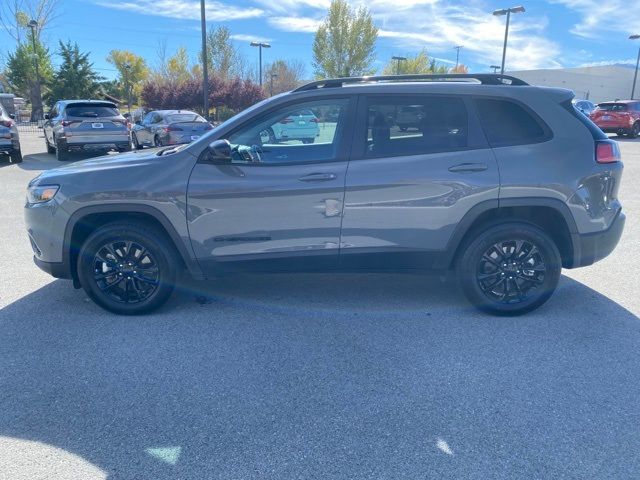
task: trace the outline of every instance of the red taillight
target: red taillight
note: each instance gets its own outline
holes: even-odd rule
[[[9,128],[13,126],[13,121],[11,120],[0,120],[0,126],[1,126]]]
[[[292,123],[295,121],[289,117],[285,117],[287,118],[284,118],[278,123],[283,124],[287,124]]]
[[[172,125],[168,125],[170,126],[164,127],[164,131],[166,132],[177,131],[183,131],[183,129],[179,127]]]
[[[596,161],[599,163],[604,164],[617,162],[621,160],[621,157],[618,145],[616,142],[608,140],[605,140],[596,142]]]

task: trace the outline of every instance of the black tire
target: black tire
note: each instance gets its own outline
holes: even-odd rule
[[[541,229],[531,224],[516,222],[509,222],[492,226],[479,233],[464,245],[456,266],[458,280],[466,296],[471,303],[481,310],[494,315],[511,316],[524,314],[537,308],[546,302],[552,295],[559,281],[562,265],[560,253],[553,240]]]
[[[55,150],[56,158],[59,161],[65,161],[69,160],[70,155],[69,154],[68,147],[67,149],[66,143],[56,141],[56,146]]]
[[[48,154],[55,154],[56,152],[56,151],[55,147],[51,146],[49,143],[48,138],[47,140],[46,135],[45,133],[45,138],[46,150]]]
[[[13,150],[10,154],[10,162],[13,164],[23,163],[23,159],[22,154],[20,150]]]
[[[154,146],[157,147],[161,147],[163,146],[163,142],[162,141],[158,135],[155,135],[154,138]]]
[[[133,149],[131,144],[128,145],[123,148],[118,149],[118,151],[122,153],[125,152],[131,152],[132,150]]]
[[[142,145],[140,145],[138,141],[137,136],[135,133],[132,133],[132,138],[133,146],[135,150],[140,150],[143,148]]]
[[[640,134],[640,122],[636,122],[631,129],[628,135],[629,138],[633,139],[637,138]]]
[[[315,142],[315,138],[306,138],[302,140],[303,144],[313,144]]]
[[[399,126],[399,130],[403,132],[406,132],[408,129],[408,127],[406,126]]]
[[[111,312],[122,315],[134,315],[148,313],[158,308],[165,303],[173,291],[179,262],[174,249],[163,233],[151,225],[116,222],[100,227],[87,238],[80,251],[77,269],[78,277],[83,288],[89,297],[101,307]]]

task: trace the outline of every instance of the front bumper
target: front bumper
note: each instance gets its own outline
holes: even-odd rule
[[[65,279],[72,279],[72,276],[68,266],[61,262],[49,262],[43,261],[39,259],[34,255],[33,259],[35,264],[42,270],[52,276],[56,278]]]
[[[608,229],[601,232],[586,234],[576,234],[576,238],[574,238],[574,245],[578,246],[579,252],[574,258],[574,267],[588,266],[608,256],[616,247],[623,233],[626,217],[622,211],[620,211]]]

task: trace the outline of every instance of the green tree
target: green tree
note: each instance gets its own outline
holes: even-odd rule
[[[188,53],[185,47],[180,47],[174,55],[168,59],[166,67],[167,75],[170,79],[176,82],[181,82],[190,79],[192,75]]]
[[[112,50],[106,60],[115,66],[119,73],[120,96],[126,98],[131,94],[137,99],[141,91],[143,82],[149,77],[149,69],[143,58],[127,50]]]
[[[448,73],[447,67],[441,65],[436,62],[435,59],[429,57],[425,49],[423,50],[413,57],[407,57],[406,60],[390,60],[384,68],[383,72],[385,75],[406,74],[444,74]]]
[[[60,65],[53,78],[48,96],[51,103],[61,99],[94,98],[100,88],[99,82],[103,79],[93,70],[93,65],[89,60],[89,53],[81,53],[77,44],[72,45],[69,40],[65,45],[61,40],[59,43],[59,54],[62,60]]]
[[[346,0],[333,0],[329,8],[328,15],[316,32],[313,48],[315,74],[319,77],[343,77],[373,73],[372,65],[375,58],[375,47],[378,31],[373,22],[370,12],[364,6],[352,11]]]
[[[0,27],[19,44],[30,41],[30,33],[28,25],[30,20],[35,20],[37,23],[35,30],[36,39],[39,39],[41,32],[59,15],[59,6],[60,0],[2,0],[0,3]]]
[[[292,90],[300,85],[303,81],[305,73],[305,68],[304,63],[296,60],[290,60],[278,59],[265,67],[263,74],[263,82],[266,91],[273,95]]]
[[[245,73],[246,62],[244,58],[238,50],[232,43],[231,38],[231,33],[228,27],[224,26],[220,26],[209,31],[206,38],[208,65],[210,71],[225,79],[231,78],[236,76],[243,77]]]
[[[39,72],[39,76],[42,85],[46,87],[52,79],[53,73],[53,69],[50,59],[49,50],[36,39],[34,55],[33,43],[29,42],[19,44],[14,52],[8,54],[5,75],[7,81],[14,92],[22,96],[29,98],[32,106],[32,111],[31,120],[35,121],[42,118],[42,107],[41,100],[37,97],[39,92],[35,67],[34,64],[34,57],[37,61]]]

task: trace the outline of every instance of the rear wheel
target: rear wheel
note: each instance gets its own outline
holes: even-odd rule
[[[303,144],[313,144],[315,142],[315,138],[306,138],[302,140]]]
[[[163,144],[159,136],[157,135],[155,136],[154,137],[154,146],[157,147],[162,147],[163,145]]]
[[[629,134],[629,138],[637,138],[640,134],[640,122],[636,122],[633,126]]]
[[[161,232],[150,226],[119,222],[103,226],[90,235],[80,250],[78,265],[78,277],[86,293],[93,301],[106,310],[123,315],[131,315],[147,313],[156,309],[166,302],[173,290],[178,262],[172,247]]]
[[[22,163],[23,159],[22,154],[20,150],[13,150],[10,154],[10,162],[13,164]]]
[[[55,149],[56,157],[58,161],[67,161],[69,158],[69,152],[65,143],[58,141],[56,141],[56,147]]]
[[[536,309],[548,300],[557,286],[561,271],[561,259],[558,249],[553,241],[544,231],[530,224],[514,222],[493,226],[478,235],[466,245],[457,265],[457,276],[464,292],[471,303],[481,310],[496,315],[519,315]]]

